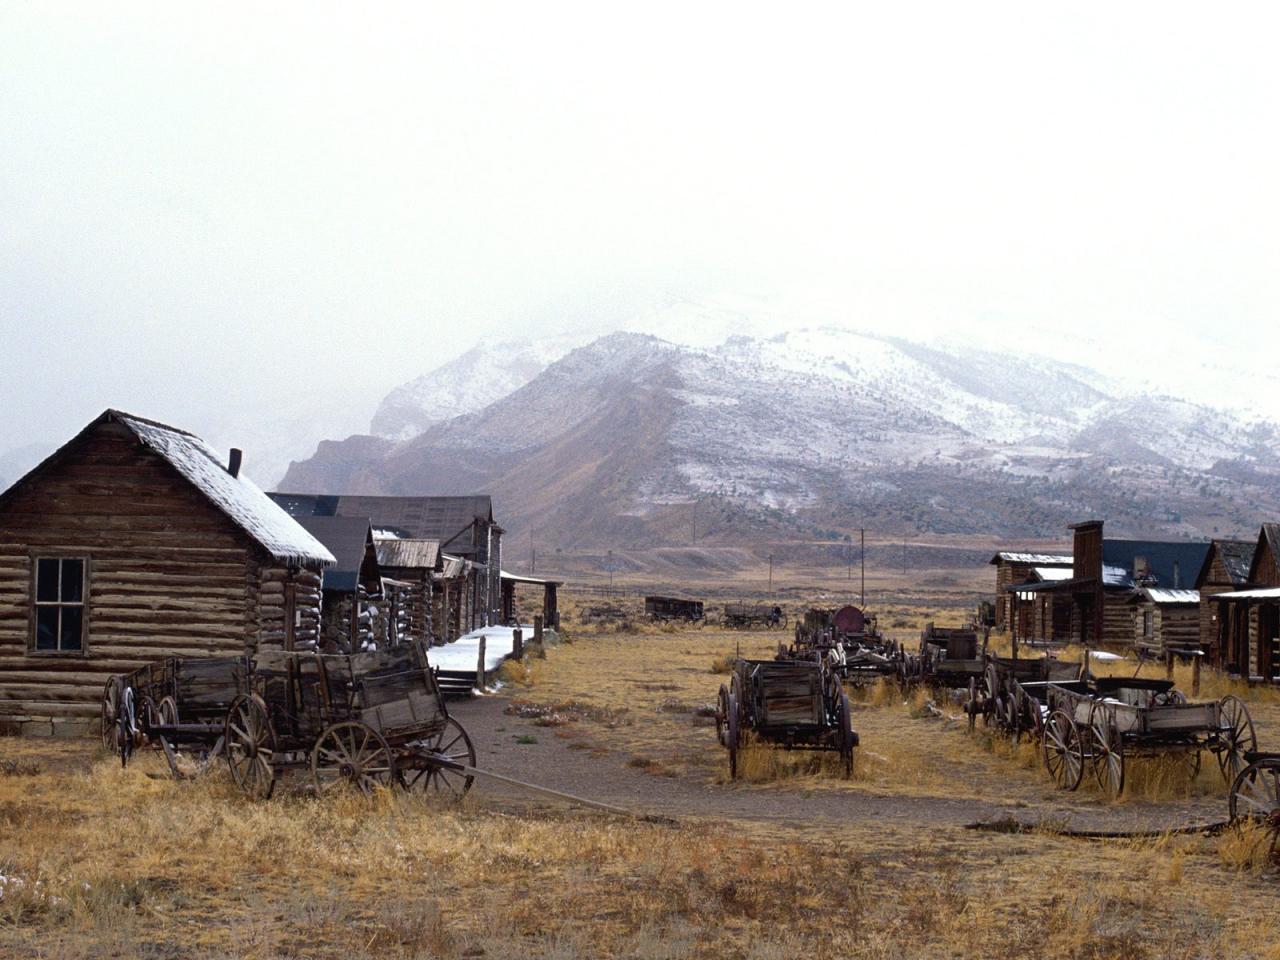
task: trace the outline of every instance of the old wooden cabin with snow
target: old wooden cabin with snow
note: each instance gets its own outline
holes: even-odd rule
[[[106,678],[167,656],[240,655],[261,647],[313,647],[319,638],[322,570],[336,562],[329,551],[241,474],[237,450],[226,462],[198,437],[180,429],[109,409],[0,496],[0,724],[11,732],[51,733],[80,732],[96,719]]]

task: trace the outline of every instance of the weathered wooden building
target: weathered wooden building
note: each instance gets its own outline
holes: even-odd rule
[[[1006,589],[1023,594],[1054,594],[1068,605],[1065,615],[1059,618],[1052,639],[1094,646],[1132,647],[1139,632],[1139,592],[1142,588],[1189,589],[1204,561],[1210,545],[1206,542],[1111,539],[1103,537],[1103,522],[1094,520],[1071,525],[1073,533],[1072,571],[1071,578],[1016,585]]]
[[[440,616],[435,613],[435,592],[439,583],[438,577],[442,569],[441,556],[438,542],[433,540],[407,539],[383,536],[376,538],[377,556],[384,573],[406,587],[401,601],[410,633],[428,643],[444,643],[457,637],[445,636],[440,629],[448,620],[448,606],[443,608]]]
[[[301,517],[296,520],[334,555],[337,563],[324,571],[322,581],[321,648],[330,653],[352,653],[381,646],[396,633],[392,608],[395,594],[393,584],[384,591],[384,583],[370,524],[366,519],[349,517]]]
[[[369,518],[376,533],[385,532],[400,538],[438,541],[440,550],[465,561],[464,574],[466,578],[464,602],[459,611],[460,628],[464,632],[499,622],[501,615],[502,528],[494,521],[491,497],[487,495],[459,496],[373,496],[306,494],[276,492],[270,496],[293,516],[321,515]]]
[[[502,585],[502,624],[515,625],[520,621],[521,612],[517,604],[517,591],[519,587],[533,588],[541,593],[541,608],[537,615],[541,616],[543,624],[549,628],[559,628],[558,591],[564,582],[549,579],[517,574],[503,571],[501,575]],[[524,623],[531,622],[531,615],[526,615]]]
[[[1268,523],[1263,525],[1256,543],[1248,575],[1248,585],[1245,589],[1217,594],[1213,599],[1218,605],[1219,635],[1224,648],[1223,665],[1231,673],[1246,677],[1253,682],[1280,683],[1280,523]]]
[[[1239,664],[1247,659],[1247,623],[1243,621],[1234,622],[1221,616],[1221,608],[1226,606],[1216,599],[1220,594],[1246,589],[1249,584],[1249,573],[1257,541],[1214,539],[1196,579],[1195,586],[1200,595],[1199,623],[1200,645],[1209,663],[1218,667],[1225,667],[1228,662],[1236,665],[1234,672],[1239,672]]]
[[[1160,658],[1170,655],[1186,657],[1200,654],[1200,596],[1197,590],[1154,587],[1140,587],[1135,598],[1134,645],[1144,655]]]
[[[240,453],[234,450],[226,462],[199,438],[180,429],[109,409],[0,496],[0,723],[17,732],[69,732],[97,717],[106,678],[169,655],[237,655],[260,648],[316,645],[319,635],[322,570],[336,562],[331,553],[240,473]]]
[[[1071,555],[1028,552],[1002,551],[995,554],[989,562],[996,567],[996,582],[995,605],[997,630],[1013,630],[1016,625],[1018,636],[1029,637],[1038,633],[1033,622],[1037,615],[1044,616],[1044,611],[1038,611],[1030,598],[1012,589],[1016,584],[1037,583],[1056,578],[1056,571],[1071,571],[1072,559]]]

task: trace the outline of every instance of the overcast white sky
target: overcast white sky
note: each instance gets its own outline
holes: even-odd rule
[[[1091,331],[1140,322],[1171,335],[1205,328],[1255,358],[1280,346],[1274,326],[1280,295],[1280,63],[1275,5],[1022,3],[814,5],[537,3],[364,5],[0,4],[0,450],[34,440],[63,439],[108,404],[201,429],[229,409],[258,409],[261,419],[316,392],[373,399],[485,337],[624,323],[667,297],[823,288],[843,323],[900,331],[962,330],[996,315],[1012,325],[1073,319]]]

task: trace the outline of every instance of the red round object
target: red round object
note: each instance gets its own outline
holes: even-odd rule
[[[857,606],[847,605],[838,610],[834,617],[834,626],[840,633],[852,634],[864,632],[865,616]]]

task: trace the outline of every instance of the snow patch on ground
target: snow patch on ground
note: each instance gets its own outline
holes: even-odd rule
[[[512,654],[514,647],[514,627],[492,626],[473,631],[442,647],[432,647],[428,652],[428,661],[430,666],[450,672],[464,672],[477,670],[481,636],[485,641],[485,672],[497,670],[503,660]],[[527,640],[533,636],[533,625],[521,625],[522,635]]]

